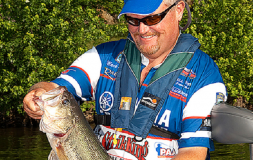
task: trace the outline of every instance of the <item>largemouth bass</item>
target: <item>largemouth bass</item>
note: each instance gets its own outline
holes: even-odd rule
[[[85,118],[79,106],[74,98],[70,92],[68,92],[66,87],[61,86],[57,88],[43,94],[35,99],[35,102],[39,105],[41,109],[44,113],[42,116],[40,123],[40,130],[46,134],[52,149],[48,157],[49,160],[109,160],[110,158],[98,140],[89,124]]]

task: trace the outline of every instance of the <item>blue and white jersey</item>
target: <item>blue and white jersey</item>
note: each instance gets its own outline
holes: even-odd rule
[[[215,103],[222,101],[226,101],[226,88],[224,84],[218,68],[214,61],[205,53],[198,49],[193,54],[189,62],[183,69],[180,75],[177,79],[169,93],[169,94],[155,120],[153,125],[176,134],[180,136],[180,139],[172,139],[150,134],[140,142],[135,141],[133,133],[125,130],[117,130],[108,126],[98,125],[94,130],[102,144],[109,154],[116,159],[148,159],[158,159],[165,160],[173,158],[178,152],[178,148],[191,147],[207,147],[210,151],[215,150],[211,138],[211,129],[210,116],[211,110]],[[103,115],[110,115],[113,106],[115,94],[115,83],[119,65],[126,42],[126,40],[120,40],[118,41],[105,43],[91,49],[79,57],[68,69],[61,73],[59,77],[52,81],[61,86],[66,86],[78,101],[82,101],[95,100],[97,113]],[[135,104],[136,109],[148,86],[154,74],[160,66],[160,65],[151,69],[141,86],[137,94],[137,98],[131,102]],[[148,60],[141,54],[141,70],[147,65]],[[140,116],[140,120],[145,117]],[[161,88],[153,88],[158,90]]]

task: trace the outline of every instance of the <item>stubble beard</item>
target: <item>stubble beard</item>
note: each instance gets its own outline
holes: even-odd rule
[[[160,48],[160,43],[161,42],[157,41],[156,45],[150,45],[152,46],[148,45],[149,46],[141,44],[138,40],[136,40],[136,46],[141,53],[145,55],[152,55],[156,53]],[[141,35],[137,33],[133,36],[139,36]],[[159,37],[159,34],[157,33],[154,34]],[[136,39],[138,38],[134,38]]]

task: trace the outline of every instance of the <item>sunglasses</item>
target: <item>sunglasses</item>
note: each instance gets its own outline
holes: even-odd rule
[[[163,19],[172,7],[173,7],[179,2],[176,2],[164,11],[161,13],[155,15],[149,16],[146,17],[141,19],[135,18],[128,16],[125,14],[125,18],[127,22],[131,25],[135,26],[139,26],[141,21],[142,22],[146,25],[149,26],[151,26],[157,24],[161,21],[163,20]]]

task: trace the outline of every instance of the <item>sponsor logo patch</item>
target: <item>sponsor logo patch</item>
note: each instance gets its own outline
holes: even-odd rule
[[[190,73],[190,69],[184,68],[184,69],[181,74],[182,76],[187,77],[188,77],[189,73]]]
[[[117,73],[106,67],[105,68],[104,75],[106,76],[103,76],[112,80],[116,80],[115,79]]]
[[[225,95],[223,93],[219,92],[217,92],[216,95],[216,104],[221,103],[219,102],[224,102],[225,98]]]
[[[130,97],[122,97],[121,100],[119,109],[122,110],[130,110],[131,104],[131,102],[132,98]]]
[[[155,146],[157,154],[157,157],[160,158],[172,158],[177,154],[175,148],[171,147],[168,146],[168,145],[161,143],[156,143]]]
[[[202,124],[200,128],[201,131],[211,131],[211,117],[208,117],[202,120]]]
[[[173,92],[181,95],[185,97],[189,96],[188,95],[188,94],[184,92],[180,89],[178,88],[173,86],[171,90]]]
[[[155,96],[149,93],[145,92],[140,102],[140,104],[141,104],[154,110],[155,110],[159,103],[161,99],[161,98]]]
[[[119,54],[116,58],[115,61],[119,63],[120,63],[122,56],[122,52],[120,53]]]
[[[196,78],[196,73],[191,70],[191,72],[189,76],[190,79],[192,79]]]
[[[188,94],[188,93],[183,92],[182,90],[178,88],[173,86],[169,94],[170,96],[178,99],[184,102],[186,102]]]
[[[190,69],[184,68],[184,69],[181,74],[181,75],[185,77],[190,77],[188,78],[192,79],[196,78],[196,73],[194,72]]]
[[[102,111],[106,111],[105,112],[110,110],[112,108],[113,104],[114,98],[111,92],[107,92],[107,91],[103,93],[100,97],[99,101],[100,107],[102,110]]]
[[[120,133],[119,131],[116,137],[117,137],[117,144],[115,144],[114,145],[113,140],[116,134],[109,131],[107,131],[102,139],[102,141],[101,143],[106,150],[109,150],[114,149],[120,151],[120,150],[128,153],[137,158],[135,159],[141,160],[145,160],[149,152],[148,148],[149,144],[148,141],[145,141],[141,144],[138,143],[132,138],[119,134]],[[113,159],[120,160],[121,160],[118,156],[114,155],[110,155]],[[125,157],[124,159],[126,159]],[[122,158],[123,160],[123,157]]]

